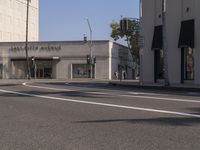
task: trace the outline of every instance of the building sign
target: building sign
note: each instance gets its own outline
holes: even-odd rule
[[[39,46],[32,45],[28,46],[28,50],[31,50],[36,51],[37,50],[42,51],[46,50],[47,51],[57,51],[62,49],[61,45],[56,45],[58,46],[53,45],[41,46],[43,45]],[[12,51],[24,51],[25,50],[25,46],[13,46],[9,49]]]

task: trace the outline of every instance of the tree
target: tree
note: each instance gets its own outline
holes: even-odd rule
[[[127,43],[128,48],[130,49],[131,53],[132,54],[134,58],[139,59],[139,46],[138,42],[139,36],[139,21],[137,20],[132,20],[124,18],[125,19],[122,19],[127,21],[126,24],[127,27],[122,27],[123,25],[122,23],[120,27],[120,23],[116,22],[112,22],[110,25],[111,29],[112,27],[111,37],[116,41],[120,39],[121,39],[125,38],[125,40]]]

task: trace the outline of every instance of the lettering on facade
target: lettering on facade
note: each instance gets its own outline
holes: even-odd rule
[[[56,45],[52,46],[54,45],[42,46],[37,46],[31,45],[33,46],[28,46],[28,50],[38,51],[36,50],[42,51],[46,51],[44,50],[49,51],[57,51],[62,49],[61,45],[55,46]],[[12,51],[24,51],[25,50],[25,46],[13,46],[9,49]]]

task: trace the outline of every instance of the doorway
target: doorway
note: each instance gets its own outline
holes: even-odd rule
[[[154,61],[154,65],[155,79],[155,83],[158,82],[160,81],[158,80],[163,80],[164,78],[164,63],[163,54],[163,50],[161,49],[157,49],[156,51],[155,49]]]
[[[36,70],[36,78],[41,79],[51,79],[52,77],[52,61],[41,61],[39,60],[34,63],[36,63],[35,68],[34,68],[32,68],[33,72],[34,72],[34,69]],[[34,73],[33,73],[32,77],[34,77]]]

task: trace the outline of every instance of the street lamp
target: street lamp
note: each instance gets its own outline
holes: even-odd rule
[[[87,23],[90,31],[90,41],[89,45],[90,51],[90,57],[92,61],[92,31],[90,23],[88,18],[86,18]],[[92,80],[93,72],[93,63],[91,60],[90,67],[90,77]]]
[[[27,0],[27,6],[26,21],[26,43],[25,48],[26,54],[26,58],[27,72],[27,79],[30,80],[30,67],[28,53],[28,30],[29,16],[29,6],[30,0]]]

